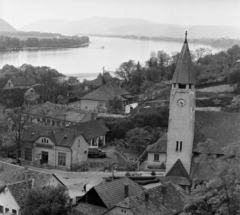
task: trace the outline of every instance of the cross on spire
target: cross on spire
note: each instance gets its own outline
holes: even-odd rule
[[[184,43],[187,43],[187,30],[185,33],[185,39]]]

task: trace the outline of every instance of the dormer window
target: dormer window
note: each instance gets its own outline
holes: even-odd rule
[[[186,84],[179,84],[179,89],[186,89]]]

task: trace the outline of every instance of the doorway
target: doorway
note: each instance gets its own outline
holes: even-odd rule
[[[48,163],[48,152],[42,151],[42,163]]]

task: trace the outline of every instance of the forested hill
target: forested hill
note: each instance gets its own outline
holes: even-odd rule
[[[7,32],[5,31],[12,32],[17,30],[14,28],[8,23],[2,19],[0,17],[0,32]]]

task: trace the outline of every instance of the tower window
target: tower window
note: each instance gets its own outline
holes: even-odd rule
[[[179,84],[179,88],[182,89],[186,89],[186,85],[184,84]]]
[[[176,141],[176,151],[182,151],[182,141]]]

